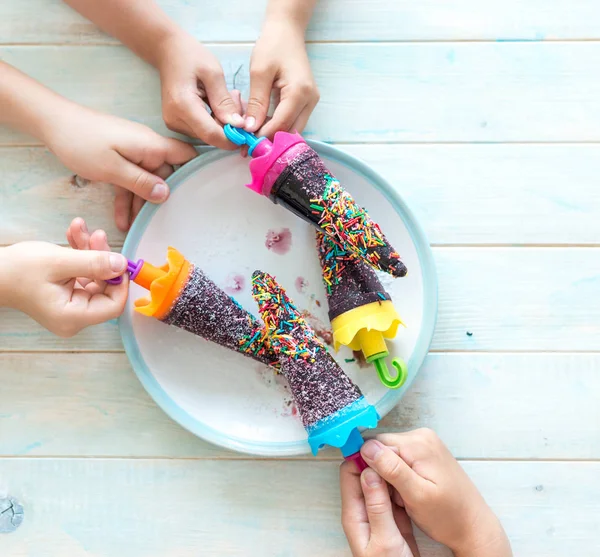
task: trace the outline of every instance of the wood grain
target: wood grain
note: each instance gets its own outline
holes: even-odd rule
[[[395,186],[415,212],[429,239],[435,245],[468,244],[472,245],[499,244],[521,245],[600,244],[600,191],[597,187],[597,178],[600,174],[600,145],[517,145],[495,144],[457,145],[352,145],[338,145],[345,151],[364,160]],[[73,175],[61,165],[53,155],[41,148],[18,148],[0,148],[0,242],[5,245],[24,240],[38,239],[65,244],[65,228],[76,215],[85,217],[91,228],[104,228],[114,245],[121,245],[124,238],[114,225],[112,206],[112,187],[73,180]]]
[[[508,40],[600,39],[599,6],[594,0],[579,0],[570,3],[560,2],[507,0],[501,3],[491,0],[455,0],[451,3],[429,0],[414,2],[407,0],[368,0],[330,0],[318,3],[308,34],[308,40],[316,41]],[[22,0],[0,4],[0,42],[7,44],[67,43],[72,44],[111,43],[115,41],[100,32],[95,26],[60,2],[49,0]],[[204,42],[227,42],[254,41],[258,36],[267,1],[261,0],[250,3],[239,0],[232,0],[224,4],[216,0],[208,0],[199,4],[185,0],[158,0],[163,9],[183,27]],[[31,17],[41,13],[44,17]]]
[[[446,248],[434,248],[439,281],[439,316],[432,347],[436,351],[460,350],[467,351],[598,351],[600,334],[600,248]],[[115,322],[88,329],[72,339],[60,339],[33,323],[23,314],[0,308],[0,351],[47,350],[71,351],[76,350],[98,351],[123,349]]]
[[[457,457],[464,459],[600,459],[600,440],[597,434],[600,412],[597,402],[600,398],[600,354],[470,354],[431,354],[410,390],[398,406],[381,423],[379,432],[393,432],[429,427],[436,431]],[[137,379],[124,354],[77,354],[1,354],[0,359],[2,386],[2,406],[0,410],[0,456],[72,457],[249,458],[203,442],[176,424],[154,404]],[[322,458],[339,460],[339,453],[332,450],[320,454]]]
[[[29,555],[91,557],[126,554],[130,557],[190,557],[194,555],[245,556],[313,556],[336,557],[349,554],[339,521],[338,463],[332,462],[317,463],[154,460],[19,459],[0,459],[0,477],[3,488],[22,502],[25,512],[23,525],[14,533],[0,538],[0,552],[4,555]],[[512,541],[516,557],[596,556],[600,550],[599,539],[589,535],[596,527],[600,510],[599,463],[464,462],[464,466],[503,522]],[[422,553],[430,557],[450,556],[447,550],[422,542]]]
[[[595,78],[600,59],[600,44],[592,42],[514,43],[462,43],[313,44],[308,51],[322,96],[306,131],[306,137],[339,143],[434,142],[576,142],[600,140],[600,82]],[[1,47],[0,56],[71,99],[111,113],[145,123],[162,132],[166,132],[161,117],[157,73],[121,46],[60,47],[40,47]],[[233,74],[242,66],[247,68],[250,46],[215,46],[214,51],[220,58],[231,83]],[[33,139],[2,129],[0,133],[0,144],[31,144]],[[244,71],[238,74],[237,85],[246,92],[248,86]]]

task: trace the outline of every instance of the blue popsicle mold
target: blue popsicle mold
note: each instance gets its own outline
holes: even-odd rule
[[[375,407],[369,404],[364,397],[360,398],[346,406],[333,415],[323,419],[307,429],[309,434],[308,441],[314,456],[324,445],[340,448],[344,457],[357,453],[364,442],[358,428],[375,428],[380,418]]]

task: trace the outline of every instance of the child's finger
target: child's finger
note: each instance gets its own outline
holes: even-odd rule
[[[237,146],[230,142],[226,137],[222,128],[212,117],[208,112],[202,100],[195,94],[194,99],[188,102],[184,107],[185,113],[181,115],[185,120],[185,127],[191,129],[191,135],[201,139],[208,144],[222,149],[229,150],[237,149]]]
[[[149,172],[143,168],[131,162],[124,157],[115,152],[109,162],[111,170],[110,169],[109,181],[115,185],[122,187],[139,196],[154,203],[163,203],[168,197],[169,193],[169,189],[163,179]]]
[[[223,74],[218,72],[208,72],[202,77],[202,81],[205,87],[210,107],[212,111],[220,122],[230,124],[235,127],[239,127],[243,125],[243,120],[240,111],[241,107],[234,99],[227,88],[226,82]]]
[[[134,196],[132,204],[131,214],[130,219],[131,217],[131,224],[136,219],[140,211],[146,202],[141,198],[137,196]]]
[[[316,105],[316,104],[311,103],[304,108],[300,113],[295,122],[291,126],[289,131],[293,132],[302,133],[307,124],[310,117]]]
[[[408,545],[412,552],[413,557],[420,557],[420,555],[416,541],[411,520],[406,512],[404,508],[395,507],[393,509],[394,519],[402,537]]]
[[[56,259],[56,264],[50,272],[50,279],[57,281],[67,281],[74,278],[82,277],[94,280],[106,280],[123,274],[127,267],[127,261],[125,257],[120,254],[101,251],[91,251],[65,250],[64,254],[59,258]]]
[[[92,295],[88,292],[79,290],[73,292],[73,296],[71,302],[71,311],[75,314],[73,317],[79,329],[98,324],[114,319],[120,316],[124,310],[128,292],[128,281],[125,277],[123,281],[120,285],[109,285],[104,293],[99,293]]]
[[[170,164],[164,163],[159,168],[155,170],[156,175],[160,177],[165,180],[174,172],[174,168]]]
[[[89,243],[91,250],[102,251],[111,251],[106,233],[104,230],[98,229],[91,234]],[[79,280],[83,285],[85,281],[86,290],[92,294],[100,293],[104,292],[106,285],[106,281],[100,281],[96,282],[87,280],[89,279],[80,278]]]
[[[133,195],[130,191],[115,185],[114,217],[117,227],[120,231],[125,232],[129,229],[130,223],[131,206],[133,199]]]
[[[243,115],[244,113],[243,103],[241,97],[241,92],[236,89],[231,89],[229,93],[234,102],[235,106],[235,112],[239,115]],[[236,120],[238,123],[237,127],[243,126],[245,120],[240,116],[242,120]]]
[[[259,131],[259,135],[268,137],[272,137],[277,131],[289,131],[299,117],[306,105],[306,101],[296,94],[294,94],[284,98],[283,97],[277,106],[270,121]]]
[[[368,468],[361,474],[361,483],[364,496],[366,510],[371,530],[371,540],[381,545],[394,539],[399,539],[399,531],[395,521],[392,508],[392,504],[387,485],[383,479],[372,469]]]
[[[169,165],[182,165],[188,162],[195,157],[199,154],[191,144],[172,138],[163,138],[165,145],[165,162]],[[157,175],[163,178],[169,176],[162,176],[157,170]]]
[[[68,243],[71,248],[76,249],[76,245],[71,231],[69,227],[66,232],[66,236]]]
[[[353,554],[357,555],[361,554],[368,545],[370,534],[370,530],[363,492],[361,485],[360,474],[356,466],[353,462],[344,462],[340,468],[340,485],[342,509],[342,526]]]
[[[67,232],[67,236],[70,245],[73,249],[82,250],[86,250],[90,249],[90,243],[91,237],[85,221],[81,218],[77,217],[71,223]],[[91,282],[90,279],[84,278],[83,277],[78,279],[78,284],[84,289]]]
[[[271,93],[275,76],[274,71],[268,71],[256,70],[251,67],[250,74],[251,79],[250,86],[250,91],[245,116],[244,128],[250,132],[256,132],[262,125],[267,115],[270,104]]]
[[[367,464],[381,476],[386,481],[396,488],[405,501],[411,498],[411,494],[420,493],[424,487],[425,480],[415,473],[409,465],[393,451],[388,447],[376,440],[370,440],[365,443],[361,449],[361,453]]]
[[[84,250],[89,249],[89,241],[90,235],[85,221],[82,218],[78,217],[71,222],[67,232],[67,237],[72,248],[80,250]]]
[[[103,230],[99,229],[94,231],[90,237],[90,249],[97,251],[112,251],[108,243],[107,233]]]

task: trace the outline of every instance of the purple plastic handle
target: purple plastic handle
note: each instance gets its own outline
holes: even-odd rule
[[[130,280],[135,280],[142,268],[144,263],[144,259],[139,259],[136,263],[128,259],[127,270],[130,276]],[[107,284],[116,285],[121,284],[123,279],[121,275],[112,279],[106,280]]]

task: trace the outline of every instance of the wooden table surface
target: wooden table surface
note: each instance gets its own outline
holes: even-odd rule
[[[439,275],[439,320],[430,355],[407,397],[383,422],[380,430],[393,431],[426,426],[436,430],[474,479],[507,528],[517,557],[597,557],[600,553],[600,151],[600,8],[597,0],[421,0],[323,0],[309,32],[309,51],[322,99],[307,129],[307,137],[325,140],[363,158],[396,185],[421,220],[432,244]],[[0,497],[10,494],[24,506],[24,524],[13,533],[0,534],[0,556],[45,557],[337,556],[349,554],[339,522],[338,461],[332,454],[316,459],[263,460],[230,453],[195,438],[165,416],[144,391],[125,358],[115,322],[90,329],[70,340],[57,339],[23,315],[0,308]],[[68,97],[91,106],[148,124],[163,132],[156,72],[56,0],[5,0],[0,3],[0,57]],[[65,244],[64,228],[78,214],[123,243],[112,221],[112,190],[91,185],[79,187],[61,164],[34,139],[0,128],[0,245],[36,238]],[[230,78],[238,71],[235,85],[247,91],[247,66],[266,2],[162,0],[165,10],[217,52]],[[448,551],[423,540],[423,556],[446,556]]]

